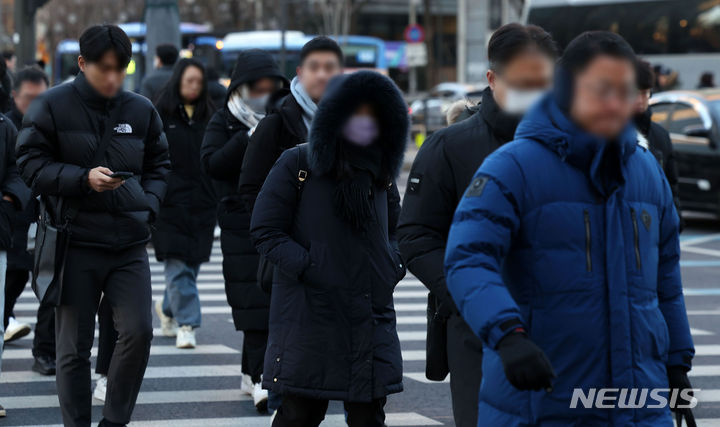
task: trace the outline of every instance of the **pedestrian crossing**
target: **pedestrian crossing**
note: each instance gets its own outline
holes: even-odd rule
[[[195,426],[211,423],[215,426],[266,426],[270,424],[269,417],[257,414],[249,397],[239,390],[241,378],[241,333],[235,331],[231,318],[231,310],[225,299],[220,246],[217,239],[214,243],[211,260],[201,267],[198,280],[203,319],[203,325],[198,331],[198,346],[193,350],[176,349],[173,339],[161,337],[158,320],[154,319],[155,327],[150,359],[131,426]],[[408,412],[401,395],[390,396],[387,408],[387,426],[420,426],[447,425],[450,414],[448,384],[427,381],[424,376],[426,307],[427,291],[420,281],[409,274],[398,286],[395,295],[399,335],[403,351],[406,389],[411,382],[426,388],[432,400],[439,400],[437,411],[423,412],[421,406],[417,412]],[[33,333],[6,346],[3,356],[3,371],[0,377],[0,403],[8,410],[8,417],[0,422],[4,426],[54,426],[61,422],[54,377],[42,376],[30,370],[33,361],[31,352]],[[34,324],[38,303],[29,286],[21,295],[15,307],[17,321]],[[161,298],[164,290],[163,265],[155,261],[151,246],[148,250],[151,261],[152,291],[154,299]],[[338,426],[345,425],[341,407],[333,404],[322,426]],[[101,402],[93,400],[94,418],[99,420]],[[193,410],[177,411],[179,405],[187,406]],[[92,348],[93,360],[97,355],[97,347]]]

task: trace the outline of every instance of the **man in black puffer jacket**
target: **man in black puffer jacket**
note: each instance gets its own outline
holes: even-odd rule
[[[34,193],[42,196],[52,212],[57,210],[59,198],[63,200],[63,217],[68,214],[67,204],[78,208],[71,225],[71,238],[64,275],[61,303],[56,310],[57,362],[57,386],[64,425],[69,426],[89,426],[91,418],[90,357],[96,313],[101,295],[110,302],[119,336],[108,374],[107,392],[101,426],[125,425],[129,422],[148,360],[152,334],[150,270],[145,245],[150,239],[150,223],[156,215],[166,189],[165,178],[169,170],[168,146],[159,116],[149,101],[141,96],[121,89],[132,53],[130,40],[119,27],[111,25],[89,27],[80,38],[79,65],[82,71],[72,83],[58,86],[46,92],[34,101],[24,118],[17,145],[18,163],[23,178]],[[92,163],[105,131],[113,132],[98,165]],[[112,177],[116,172],[126,172],[123,177]]]
[[[455,210],[474,174],[484,159],[503,144],[512,140],[523,111],[529,106],[533,97],[551,84],[555,49],[551,36],[539,27],[510,24],[497,30],[490,39],[488,51],[491,70],[487,72],[490,85],[483,93],[480,108],[467,109],[468,113],[475,111],[470,117],[435,133],[423,144],[413,164],[410,174],[398,227],[400,249],[410,271],[430,289],[428,312],[430,318],[427,341],[428,349],[426,373],[431,380],[442,380],[447,374],[449,368],[454,416],[457,427],[477,427],[478,396],[481,379],[482,342],[473,333],[459,314],[447,290],[443,268],[446,241]],[[431,362],[440,359],[440,364]]]

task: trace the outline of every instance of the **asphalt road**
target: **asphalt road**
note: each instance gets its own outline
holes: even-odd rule
[[[131,426],[249,426],[269,426],[269,417],[257,414],[249,398],[239,393],[242,333],[234,330],[224,293],[219,244],[216,240],[211,261],[203,266],[200,273],[199,284],[204,323],[197,333],[199,347],[193,350],[179,350],[174,347],[174,339],[155,335],[149,365]],[[720,262],[720,221],[692,221],[682,236],[682,265],[688,311],[697,350],[692,379],[694,386],[702,389],[699,406],[695,411],[701,426],[720,426]],[[399,333],[403,351],[405,392],[388,397],[387,409],[389,426],[455,425],[452,421],[448,383],[429,383],[424,377],[424,355],[426,290],[418,280],[409,275],[398,285],[395,296]],[[61,425],[54,377],[43,377],[32,372],[31,335],[6,346],[0,383],[0,402],[8,411],[8,417],[0,420],[0,426]],[[16,306],[16,313],[22,321],[33,323],[37,304],[29,285]],[[161,297],[164,285],[161,265],[153,261],[151,266],[153,278],[153,296]],[[344,426],[341,406],[335,401],[330,407],[324,426]],[[101,417],[101,405],[94,400],[93,416],[96,423]]]

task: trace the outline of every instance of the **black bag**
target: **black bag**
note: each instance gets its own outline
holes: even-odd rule
[[[60,306],[66,257],[71,233],[70,226],[79,210],[79,200],[71,199],[57,198],[56,211],[52,212],[49,208],[51,204],[45,198],[41,197],[40,214],[37,227],[32,279],[31,286],[38,299],[41,303],[55,306]],[[113,133],[113,127],[119,117],[120,108],[116,107],[106,120],[103,136],[94,154],[91,167],[97,167],[102,160]]]
[[[447,345],[447,318],[440,315],[437,311],[437,300],[433,294],[429,293],[428,297],[427,314],[426,360],[426,378],[433,381],[443,381],[447,376],[449,372]]]
[[[257,276],[258,283],[261,289],[268,294],[271,294],[275,265],[262,255],[260,257]],[[309,176],[309,168],[307,164],[307,152],[305,143],[298,146],[299,153],[297,167],[298,172],[297,179],[297,199],[299,202],[303,187],[305,182]]]

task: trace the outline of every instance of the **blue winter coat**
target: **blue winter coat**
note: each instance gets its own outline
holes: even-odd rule
[[[518,127],[515,140],[496,151],[481,165],[458,207],[447,243],[446,270],[448,287],[466,321],[485,343],[478,426],[672,426],[669,409],[585,409],[581,403],[577,409],[569,409],[574,388],[579,387],[587,394],[590,387],[639,388],[668,388],[666,366],[681,365],[689,367],[694,352],[682,292],[679,262],[678,219],[670,189],[654,156],[636,144],[636,131],[629,125],[616,143],[607,143],[586,133],[570,122],[549,95],[534,107]],[[520,324],[527,329],[532,340],[544,350],[557,374],[552,392],[518,391],[508,382],[495,347],[501,338]]]

